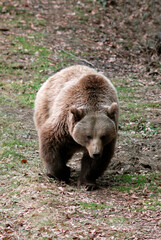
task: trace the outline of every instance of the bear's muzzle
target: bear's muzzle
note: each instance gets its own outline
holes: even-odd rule
[[[98,159],[102,156],[103,146],[101,139],[97,138],[94,138],[93,140],[92,138],[87,148],[88,151],[91,158],[96,159]]]

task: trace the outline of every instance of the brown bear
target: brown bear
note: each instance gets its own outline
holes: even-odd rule
[[[70,168],[66,164],[75,152],[79,151],[83,151],[83,156],[81,162],[81,172],[78,181],[78,185],[85,184],[88,190],[96,189],[96,179],[104,173],[113,155],[117,136],[119,110],[117,94],[115,89],[110,80],[100,73],[93,69],[85,66],[77,65],[62,70],[51,77],[43,84],[36,96],[35,104],[34,121],[39,135],[40,153],[47,171],[47,175],[51,177],[68,182],[70,175]]]

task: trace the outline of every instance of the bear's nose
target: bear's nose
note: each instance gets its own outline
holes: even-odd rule
[[[100,158],[100,153],[98,152],[94,152],[93,154],[93,158],[96,159]]]

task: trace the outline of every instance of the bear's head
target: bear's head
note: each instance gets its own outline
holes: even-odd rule
[[[116,120],[116,115],[118,111],[118,107],[117,103],[112,103],[111,106],[105,107],[104,106],[104,111],[88,113],[86,113],[85,109],[81,108],[72,107],[69,111],[68,120],[68,125],[69,131],[73,139],[80,145],[86,148],[88,152],[90,157],[94,159],[100,158],[103,152],[104,146],[111,142],[116,136],[117,134],[117,128],[115,118]]]

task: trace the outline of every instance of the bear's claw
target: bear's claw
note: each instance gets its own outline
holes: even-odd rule
[[[85,189],[88,191],[92,191],[98,189],[98,187],[96,183],[94,182],[88,182],[84,180],[84,181],[80,179],[78,179],[77,186],[79,187],[81,185],[85,185]]]
[[[99,188],[98,187],[96,184],[89,184],[87,183],[85,187],[87,191],[93,191]]]

